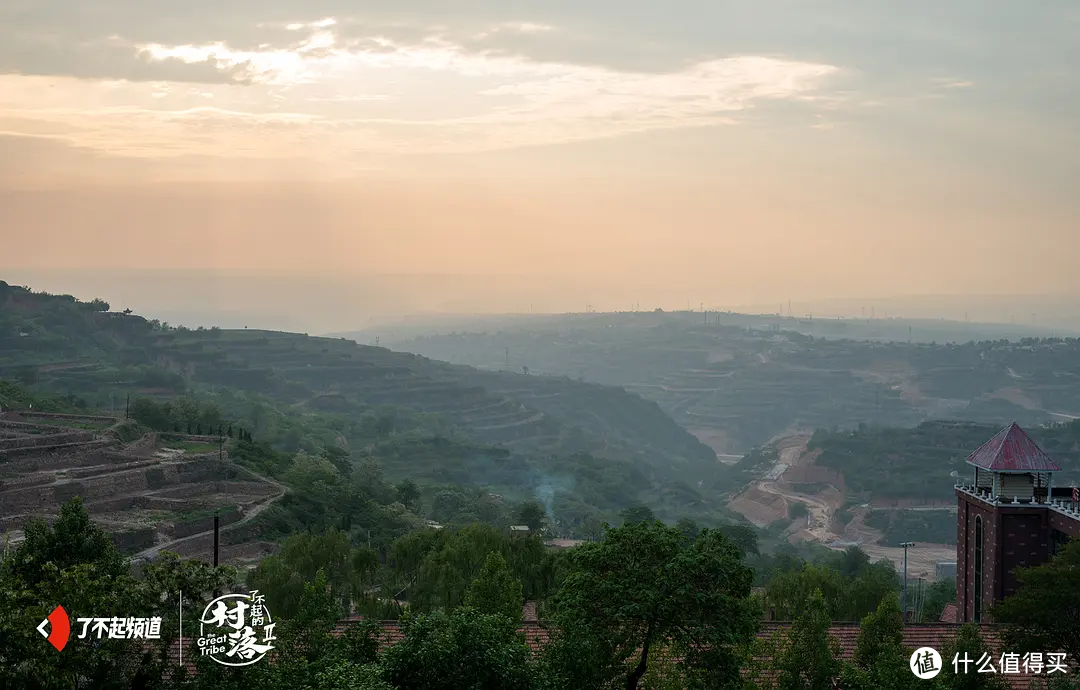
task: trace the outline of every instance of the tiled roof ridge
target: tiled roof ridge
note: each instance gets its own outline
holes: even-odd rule
[[[1060,467],[1018,423],[1014,421],[1002,429],[968,456],[965,462],[978,468],[993,471],[1027,471],[1032,472],[1061,471]]]
[[[972,453],[968,456],[968,462],[975,464],[974,458],[978,457],[981,458],[987,455],[994,459],[1000,454],[1006,439],[1013,427],[1019,428],[1016,422],[1014,421],[996,433],[993,437],[989,439]]]

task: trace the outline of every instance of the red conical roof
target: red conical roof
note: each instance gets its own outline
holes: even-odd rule
[[[1019,471],[1040,472],[1061,471],[1060,467],[1033,441],[1027,433],[1015,423],[1003,429],[968,457],[967,463],[983,469],[995,471]]]

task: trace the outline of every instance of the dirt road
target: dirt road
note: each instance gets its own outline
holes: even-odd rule
[[[774,482],[768,481],[758,483],[758,488],[763,492],[781,496],[795,502],[801,502],[807,506],[810,518],[806,531],[813,536],[815,540],[826,544],[837,540],[835,535],[828,530],[828,526],[832,512],[831,507],[825,502],[810,496],[796,493],[779,488]]]
[[[267,508],[283,497],[288,490],[283,484],[258,474],[248,469],[237,466],[239,470],[258,480],[274,486],[279,489],[278,493],[268,497],[259,503],[239,520],[219,528],[219,533],[234,529],[252,520]],[[185,537],[171,540],[142,551],[132,557],[134,561],[147,560],[153,560],[162,550],[167,550],[179,544],[203,537],[213,533],[213,529],[211,529]]]
[[[740,498],[751,498],[753,490],[781,497],[787,501],[804,503],[810,516],[800,536],[835,550],[841,550],[856,544],[874,560],[886,559],[892,561],[899,570],[903,568],[904,550],[898,546],[887,546],[876,544],[882,533],[862,523],[867,509],[856,511],[856,516],[839,535],[830,529],[834,511],[833,505],[819,497],[796,492],[783,486],[783,476],[787,469],[802,464],[806,459],[806,446],[809,439],[804,433],[777,440],[776,445],[779,449],[777,462]],[[941,544],[917,543],[908,549],[908,572],[910,577],[936,578],[936,563],[956,561],[955,547]]]

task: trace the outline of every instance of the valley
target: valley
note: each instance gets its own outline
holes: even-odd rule
[[[470,320],[441,324],[442,333],[400,331],[392,347],[495,371],[527,366],[533,372],[619,386],[652,400],[712,450],[742,488],[724,490],[731,511],[787,543],[841,549],[854,544],[873,556],[903,563],[902,540],[918,543],[909,553],[909,570],[917,577],[934,578],[937,563],[955,561],[954,472],[965,472],[964,458],[1012,420],[1024,425],[1064,467],[1063,481],[1080,480],[1080,429],[1071,424],[1080,405],[1080,392],[1070,383],[1080,377],[1080,343],[1074,339],[1038,339],[1009,327],[925,322],[808,320],[683,312],[564,315],[557,317]],[[774,461],[764,464],[750,456],[762,448]],[[909,342],[902,335],[927,338]]]
[[[235,561],[254,562],[310,508],[288,488],[314,480],[326,458],[395,482],[408,479],[426,484],[427,515],[450,521],[506,508],[482,503],[543,499],[553,537],[579,538],[587,528],[635,505],[649,506],[661,520],[688,517],[710,524],[753,523],[768,542],[840,550],[855,544],[874,557],[901,563],[900,541],[915,541],[908,568],[916,577],[933,578],[936,563],[950,561],[955,537],[952,486],[966,456],[1008,420],[1037,425],[1032,432],[1070,473],[1077,469],[1080,427],[1051,423],[1079,407],[1068,384],[1075,340],[986,341],[961,345],[839,340],[724,323],[741,315],[716,315],[713,323],[691,323],[681,314],[588,315],[591,320],[561,320],[559,330],[533,330],[520,318],[511,330],[431,335],[395,344],[409,353],[334,338],[255,330],[186,329],[87,303],[5,286],[0,375],[37,390],[64,394],[57,404],[108,411],[112,414],[2,421],[0,445],[9,444],[0,509],[8,536],[26,514],[52,514],[67,495],[82,494],[99,520],[131,554],[149,558],[163,549],[205,555],[211,546],[207,517],[222,514],[222,544]],[[404,529],[421,517],[395,511],[393,494],[383,492],[379,509]],[[224,423],[253,433],[256,443],[224,438]],[[55,439],[42,447],[29,438]],[[466,499],[460,486],[479,493]]]

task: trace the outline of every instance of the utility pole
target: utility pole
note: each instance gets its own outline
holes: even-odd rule
[[[903,615],[903,620],[906,625],[908,618],[907,598],[908,596],[908,548],[914,546],[914,542],[904,542],[900,545],[904,550],[904,562],[903,566],[904,570],[903,597],[902,605]]]

